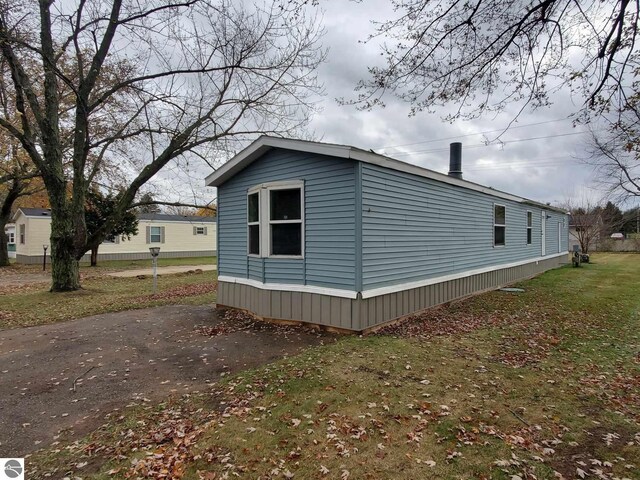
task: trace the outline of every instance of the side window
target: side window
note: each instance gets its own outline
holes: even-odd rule
[[[247,214],[248,236],[248,255],[260,255],[261,252],[260,247],[260,203],[259,192],[250,193],[247,198]]]
[[[15,232],[11,231],[13,232],[8,232],[8,244],[14,244],[15,242]]]
[[[506,209],[504,205],[500,205],[494,204],[494,246],[504,246],[506,238]]]
[[[533,219],[533,215],[531,211],[527,211],[527,245],[533,244],[532,243],[532,235]]]
[[[269,201],[270,209],[269,215],[270,237],[270,255],[300,256],[302,253],[302,215],[301,192],[301,188],[294,188],[290,189],[278,189],[270,190],[270,197]]]
[[[19,232],[20,244],[25,244],[26,234],[26,225],[24,224],[20,224],[19,227]]]
[[[302,181],[289,181],[270,184],[263,184],[248,192],[247,199],[247,254],[264,257],[302,257],[304,249],[304,190]]]
[[[147,226],[146,228],[147,244],[154,243],[165,243],[165,226]]]

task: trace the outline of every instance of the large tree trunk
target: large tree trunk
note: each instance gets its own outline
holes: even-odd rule
[[[8,237],[5,232],[5,226],[7,223],[6,219],[0,217],[0,267],[4,267],[10,265],[8,253],[8,247],[7,243],[8,241]]]
[[[8,254],[8,237],[5,233],[5,227],[7,223],[9,223],[11,216],[11,210],[14,202],[20,195],[23,185],[20,180],[14,177],[10,187],[0,207],[0,267],[6,266],[10,265]]]
[[[97,266],[97,264],[98,246],[96,246],[91,248],[90,262],[90,266],[93,267]]]
[[[80,288],[79,267],[79,263],[75,255],[74,241],[75,235],[74,223],[70,215],[60,214],[54,215],[52,211],[51,235],[50,239],[51,243],[50,247],[52,272],[52,282],[51,291],[58,292],[76,290]]]

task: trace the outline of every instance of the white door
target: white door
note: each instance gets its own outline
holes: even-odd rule
[[[541,255],[544,256],[546,255],[546,212],[542,210],[541,217]]]
[[[562,251],[562,232],[563,228],[562,227],[562,223],[559,222],[558,225],[558,253],[561,253]]]

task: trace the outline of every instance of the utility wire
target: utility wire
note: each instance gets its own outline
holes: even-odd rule
[[[521,139],[508,140],[502,141],[498,144],[494,143],[484,143],[468,145],[464,147],[465,149],[487,147],[501,145],[499,146],[529,141],[553,138],[580,135],[589,132],[581,131],[579,132],[571,132],[560,134],[525,138]],[[401,152],[393,154],[394,157],[411,155],[429,153],[448,151],[449,147],[444,147],[442,148],[421,150],[417,150],[412,152]]]
[[[373,150],[383,150],[388,148],[392,148],[415,145],[431,143],[467,137],[500,132],[533,126],[559,122],[560,121],[567,120],[567,117],[557,119],[533,123],[514,126],[468,134],[454,136],[428,140],[417,142],[404,144],[385,146],[376,148]]]

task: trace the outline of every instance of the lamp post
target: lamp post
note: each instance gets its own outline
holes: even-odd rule
[[[157,290],[157,258],[159,255],[160,247],[150,247],[149,250],[152,257],[153,273],[153,294],[155,294]]]
[[[43,259],[43,271],[46,271],[46,258],[48,246],[49,245],[43,244],[43,252],[44,250]]]

